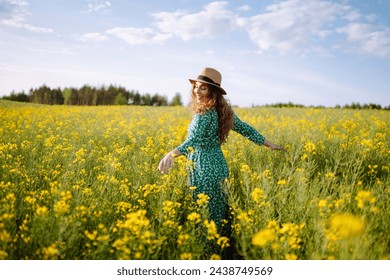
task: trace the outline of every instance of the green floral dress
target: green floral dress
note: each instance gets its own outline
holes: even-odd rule
[[[190,163],[188,167],[189,179],[189,185],[196,187],[194,194],[194,199],[196,199],[198,194],[203,193],[209,196],[209,211],[210,219],[215,222],[219,230],[221,230],[223,219],[228,220],[229,216],[227,200],[222,187],[222,184],[229,176],[227,164],[221,149],[221,144],[218,135],[218,114],[216,110],[212,109],[203,114],[196,114],[193,119],[188,129],[188,135],[186,139],[177,149],[184,155],[186,155]],[[259,145],[263,144],[265,139],[256,129],[242,121],[234,114],[234,124],[232,130],[239,133],[253,142]]]

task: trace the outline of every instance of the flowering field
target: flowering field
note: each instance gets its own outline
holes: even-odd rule
[[[156,170],[159,162],[166,152],[177,146],[185,139],[187,127],[191,119],[187,109],[179,107],[131,107],[127,106],[83,107],[47,106],[0,101],[0,259],[220,259],[220,254],[207,255],[203,249],[204,240],[214,243],[217,248],[234,247],[242,259],[390,259],[390,218],[389,199],[390,113],[386,111],[363,111],[327,109],[278,109],[270,108],[234,109],[238,116],[252,125],[273,142],[286,145],[288,152],[272,151],[254,144],[233,132],[223,150],[229,165],[231,177],[226,187],[233,217],[233,235],[227,237],[217,235],[214,223],[207,219],[207,195],[192,199],[193,187],[187,187],[185,157],[178,158],[174,167],[169,174],[163,175]]]

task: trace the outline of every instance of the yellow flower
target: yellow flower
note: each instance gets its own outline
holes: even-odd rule
[[[212,254],[210,258],[210,260],[221,260],[221,256],[220,256],[216,254]]]
[[[263,199],[267,197],[264,195],[264,191],[262,189],[258,188],[254,188],[251,194],[251,197],[254,202],[258,203]]]
[[[306,145],[305,143],[304,149],[307,153],[312,154],[316,154],[316,145],[314,143],[310,142],[309,141]]]
[[[0,250],[0,260],[5,260],[7,258],[8,254],[7,252]]]
[[[117,208],[116,213],[121,213],[121,212],[125,213],[132,209],[132,204],[131,204],[127,202],[122,201],[117,203],[116,202],[116,206]]]
[[[53,244],[47,247],[40,249],[42,250],[37,250],[39,251],[37,252],[42,254],[42,258],[46,260],[54,260],[58,258],[59,252],[58,248],[57,247],[56,243]]]
[[[328,172],[325,174],[325,178],[332,179],[334,179],[336,176],[334,172]]]
[[[187,219],[190,221],[192,221],[196,223],[199,223],[201,221],[201,217],[200,214],[196,213],[197,212],[192,212],[192,213],[188,215]]]
[[[287,184],[287,180],[283,179],[284,180],[280,180],[276,183],[279,185],[286,185]]]
[[[190,239],[190,235],[188,234],[180,234],[178,237],[177,242],[179,246],[184,244],[186,241]]]
[[[261,230],[252,236],[252,244],[256,246],[263,247],[265,247],[268,243],[273,241],[276,239],[276,235],[275,232],[270,229],[266,229],[268,228]]]
[[[193,258],[192,259],[192,254],[190,253],[182,253],[180,256],[180,260],[192,260]]]
[[[54,210],[56,214],[60,214],[59,215],[67,213],[70,209],[70,206],[66,203],[67,202],[63,200],[59,200],[54,206]]]
[[[197,204],[200,206],[207,205],[209,201],[209,196],[203,193],[201,193],[197,195],[198,199],[197,200]]]
[[[267,169],[263,171],[261,175],[261,177],[267,178],[271,178],[272,176],[272,171],[268,169]]]
[[[36,202],[36,198],[30,196],[26,196],[24,200],[26,203],[33,204]]]
[[[96,230],[91,233],[87,230],[85,230],[84,234],[85,234],[87,238],[91,240],[95,240],[98,234],[98,232]]]
[[[12,239],[10,234],[4,229],[1,231],[0,232],[0,240],[1,242],[5,242],[6,243],[11,241]]]
[[[175,222],[171,220],[167,220],[163,222],[163,225],[170,228],[174,226],[175,224]]]
[[[140,252],[136,252],[134,255],[135,259],[141,259],[142,258],[142,254]]]
[[[377,207],[375,206],[371,208],[370,211],[371,212],[375,214],[379,213],[380,209]]]
[[[229,242],[229,238],[228,238],[224,236],[223,236],[219,238],[218,237],[217,243],[221,248],[222,249],[223,249],[230,246]]]
[[[272,220],[268,222],[267,227],[267,228],[272,229],[276,229],[278,228],[278,224],[277,221],[273,220]]]
[[[209,221],[205,220],[204,222],[205,228],[206,226],[208,236],[207,237],[208,240],[213,240],[215,238],[219,238],[219,234],[217,232],[217,227],[214,221]]]
[[[237,219],[241,222],[247,223],[249,224],[253,222],[253,220],[248,216],[250,215],[249,211],[247,212],[241,212],[238,216],[237,214]]]
[[[362,235],[364,232],[365,228],[365,224],[362,218],[355,216],[351,214],[334,214],[330,219],[330,231],[342,239]]]
[[[250,171],[251,170],[249,166],[246,164],[242,164],[240,169],[241,173],[245,173]]]
[[[328,203],[326,199],[322,199],[324,200],[320,200],[318,203],[318,207],[320,208],[324,208],[328,206]]]
[[[371,196],[371,192],[369,191],[359,191],[356,196],[355,199],[357,202],[358,209],[359,207],[361,210],[364,206],[366,202],[370,204],[373,204],[376,200],[376,198]]]
[[[334,204],[336,208],[340,208],[345,204],[345,200],[342,198],[337,200],[334,202]]]
[[[37,215],[44,215],[48,213],[48,208],[45,206],[39,206],[38,204],[36,211]]]
[[[297,255],[296,255],[292,253],[291,254],[287,253],[285,256],[285,259],[288,260],[297,260]]]
[[[172,209],[174,206],[174,202],[170,201],[164,201],[163,204],[163,209],[164,213],[170,213]]]

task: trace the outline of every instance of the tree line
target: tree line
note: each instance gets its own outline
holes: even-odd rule
[[[166,97],[158,94],[151,95],[150,93],[141,94],[137,91],[130,91],[123,87],[115,85],[96,87],[85,85],[80,88],[68,87],[63,89],[59,88],[51,88],[45,85],[35,88],[31,88],[27,94],[23,91],[18,93],[14,92],[7,96],[1,98],[12,101],[29,102],[52,105],[87,105],[91,106],[104,105],[134,105],[157,106],[183,106],[180,93],[176,93],[170,102]],[[333,108],[344,109],[369,109],[390,110],[390,105],[382,107],[380,104],[362,104],[354,102],[343,106],[337,105]],[[322,108],[326,108],[323,106],[307,106],[290,102],[286,103],[278,103],[261,105],[252,105],[252,107],[268,107],[281,108],[286,107],[303,108],[307,107]]]
[[[332,108],[339,109],[358,109],[356,110],[363,109],[371,109],[386,110],[390,110],[390,105],[388,106],[383,106],[383,107],[379,104],[375,104],[371,103],[367,104],[361,104],[357,102],[353,102],[350,104],[346,104],[342,106],[341,105],[337,105]],[[308,107],[319,108],[327,108],[324,106],[307,106],[299,104],[295,104],[291,102],[287,102],[289,103],[281,103],[267,104],[259,107],[263,107],[284,108],[304,108]],[[255,105],[251,107],[258,107],[260,106]]]
[[[176,93],[172,100],[169,103],[167,98],[158,94],[151,95],[150,93],[141,94],[137,91],[132,90],[130,91],[123,87],[111,85],[109,86],[94,87],[87,85],[85,85],[80,88],[68,87],[63,89],[59,88],[51,88],[45,85],[43,85],[37,88],[31,88],[28,93],[22,92],[17,93],[13,92],[9,95],[1,98],[12,101],[28,102],[51,105],[76,105],[87,106],[110,105],[134,105],[157,106],[182,106],[182,102],[180,93]]]

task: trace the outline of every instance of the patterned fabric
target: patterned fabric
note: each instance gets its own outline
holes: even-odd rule
[[[196,199],[198,194],[203,193],[209,196],[209,211],[210,219],[215,222],[220,231],[222,227],[222,219],[228,220],[228,206],[222,185],[225,179],[229,176],[227,164],[221,149],[221,146],[218,135],[218,114],[216,110],[212,109],[203,114],[196,114],[193,119],[188,129],[188,135],[186,140],[177,148],[182,154],[187,156],[187,158],[190,163],[188,167],[189,179],[189,185],[197,187],[194,193],[194,199]],[[261,145],[264,143],[265,139],[256,129],[242,121],[234,114],[234,123],[233,130],[239,133],[256,144]]]

